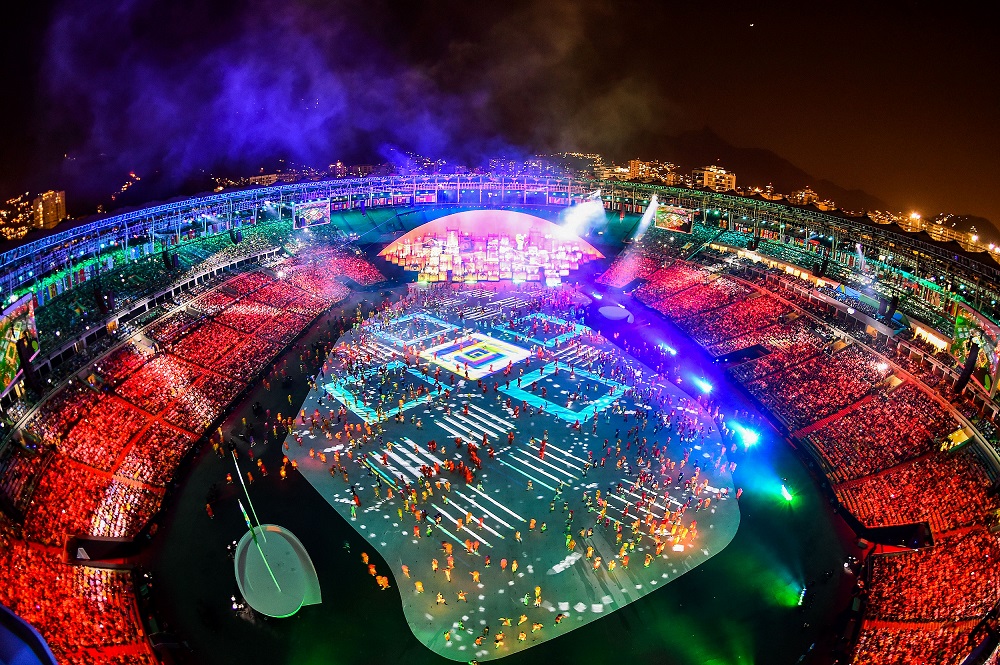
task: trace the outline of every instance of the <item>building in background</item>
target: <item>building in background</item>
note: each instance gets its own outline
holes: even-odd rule
[[[806,205],[820,201],[817,193],[807,186],[806,188],[793,192],[787,196],[787,200],[791,203],[797,205]]]
[[[65,192],[50,190],[39,195],[33,201],[32,208],[35,228],[44,229],[52,229],[67,217],[66,211]]]
[[[718,166],[707,166],[700,169],[694,169],[692,172],[692,179],[695,186],[702,187],[720,192],[728,191],[736,189],[736,175]]]
[[[628,179],[635,181],[664,183],[669,186],[681,184],[682,178],[676,171],[676,164],[656,160],[650,161],[644,161],[636,159],[631,159],[628,165]]]
[[[251,186],[269,186],[275,183],[279,178],[279,174],[276,173],[272,174],[266,174],[251,176],[247,178],[247,180]]]

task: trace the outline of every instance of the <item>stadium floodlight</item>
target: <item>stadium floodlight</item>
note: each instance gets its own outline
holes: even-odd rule
[[[862,271],[866,270],[867,264],[861,243],[856,243],[856,251],[859,261],[860,267]]]

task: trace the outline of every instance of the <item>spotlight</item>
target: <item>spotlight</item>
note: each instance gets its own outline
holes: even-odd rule
[[[639,240],[645,232],[654,219],[658,203],[656,195],[654,194],[642,216],[633,237],[634,240]]]
[[[605,210],[599,198],[595,200],[589,197],[583,201],[571,206],[560,213],[561,223],[566,239],[575,236],[581,236],[604,223]]]
[[[737,423],[731,423],[730,428],[740,435],[745,447],[753,446],[759,443],[760,437],[758,433],[743,426]]]
[[[703,379],[694,376],[693,380],[696,386],[703,392],[707,394],[711,392],[713,388],[712,384]]]
[[[786,485],[781,485],[781,493],[784,499],[789,502],[793,500],[793,496],[785,486]]]

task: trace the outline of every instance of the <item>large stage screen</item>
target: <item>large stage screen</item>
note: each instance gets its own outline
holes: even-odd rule
[[[37,333],[31,296],[27,295],[8,306],[0,316],[0,345],[2,345],[3,356],[0,360],[0,396],[6,395],[19,376],[21,371],[20,362],[17,347],[17,341],[23,337],[31,350],[31,358],[35,357],[38,353],[37,342]]]
[[[691,233],[693,222],[693,211],[689,209],[669,206],[659,206],[656,210],[654,223],[655,227],[672,231],[687,233]]]
[[[328,224],[331,222],[331,209],[330,202],[327,198],[326,200],[313,201],[295,205],[293,211],[293,226],[297,229]]]

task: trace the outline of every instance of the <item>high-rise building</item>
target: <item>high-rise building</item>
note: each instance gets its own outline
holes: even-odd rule
[[[681,175],[675,171],[667,171],[663,176],[663,181],[665,185],[671,186],[675,186],[683,184],[683,179]]]
[[[718,166],[707,166],[700,169],[695,169],[691,172],[694,185],[722,192],[736,189],[736,175]]]
[[[67,217],[64,191],[47,191],[37,196],[33,201],[32,208],[35,227],[49,229],[53,228]]]
[[[329,165],[329,172],[333,177],[338,178],[342,178],[346,177],[348,172],[348,168],[339,159],[336,163]]]
[[[628,167],[628,179],[646,182],[661,182],[668,185],[672,185],[677,184],[680,180],[680,176],[675,171],[676,165],[672,163],[659,161],[655,160],[646,162],[638,159],[629,160]]]
[[[633,159],[629,161],[629,167],[628,180],[637,180],[648,176],[650,168],[648,164],[638,159]]]
[[[808,186],[803,189],[793,192],[786,197],[789,202],[798,205],[807,205],[819,201],[818,195]]]

